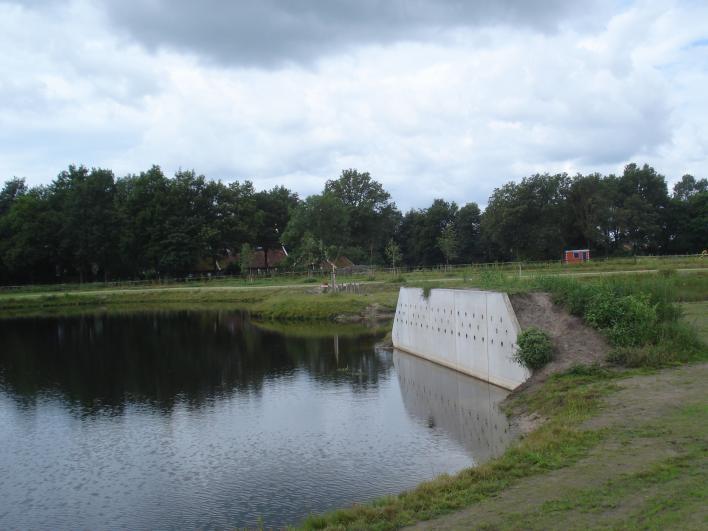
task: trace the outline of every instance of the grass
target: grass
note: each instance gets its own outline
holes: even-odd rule
[[[708,299],[701,302],[685,303],[681,305],[684,320],[694,328],[705,344],[708,344]]]
[[[676,289],[677,284],[685,286],[686,280],[676,275],[652,275],[643,278],[617,277],[584,282],[573,279],[549,276],[537,279],[539,288],[552,293],[556,301],[566,306],[570,312],[583,318],[585,322],[603,332],[615,348],[610,357],[610,361],[629,367],[651,366],[656,367],[707,359],[708,350],[695,329],[683,320],[681,308],[676,302],[682,297],[681,290]],[[701,274],[689,282],[696,294],[705,295],[708,290],[708,277]]]
[[[631,429],[617,429],[611,434],[625,445],[630,445],[637,439],[647,440],[673,438],[674,455],[658,459],[645,468],[620,475],[592,486],[578,486],[532,508],[502,515],[500,528],[546,529],[564,525],[560,522],[573,522],[574,526],[587,528],[594,527],[630,529],[652,528],[656,529],[699,528],[705,524],[701,516],[705,517],[704,501],[708,497],[707,466],[708,448],[705,443],[708,433],[708,408],[705,404],[699,405],[691,404],[663,418],[662,426],[648,426],[641,430]]]
[[[397,287],[390,286],[384,289],[371,289],[362,294],[333,293],[329,294],[316,294],[293,288],[275,288],[252,290],[237,290],[202,288],[189,289],[133,290],[97,293],[54,293],[31,297],[8,297],[0,299],[0,318],[65,315],[102,312],[149,311],[164,309],[240,309],[250,311],[253,316],[263,319],[296,320],[332,320],[340,316],[357,317],[368,308],[375,306],[384,311],[394,311],[397,298]]]

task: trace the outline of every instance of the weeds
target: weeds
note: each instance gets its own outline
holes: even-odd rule
[[[672,287],[678,278],[671,275],[653,275],[640,281],[634,279],[614,278],[583,282],[573,279],[557,277],[541,277],[537,279],[538,288],[551,292],[555,301],[565,305],[570,312],[581,317],[591,326],[603,332],[616,349],[610,354],[609,362],[630,367],[650,366],[657,367],[706,357],[706,349],[694,330],[680,321],[681,309],[674,301],[674,291]]]

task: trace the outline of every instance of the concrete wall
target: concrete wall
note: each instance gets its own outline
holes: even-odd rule
[[[400,288],[392,335],[394,347],[508,389],[514,389],[525,381],[530,375],[529,371],[514,361],[513,356],[520,327],[507,295],[503,293],[472,290],[433,289],[426,300],[421,288]]]

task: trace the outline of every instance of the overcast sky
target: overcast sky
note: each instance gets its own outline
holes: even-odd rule
[[[119,0],[0,0],[0,182],[13,176],[25,176],[31,184],[47,183],[71,163],[107,167],[122,175],[160,164],[169,174],[181,167],[228,181],[251,179],[259,189],[282,184],[304,195],[320,192],[325,180],[337,177],[343,167],[363,169],[382,182],[402,209],[427,206],[435,197],[484,204],[494,187],[536,172],[619,172],[627,161],[648,162],[673,182],[685,173],[708,177],[708,2],[516,0],[474,2],[470,0]]]

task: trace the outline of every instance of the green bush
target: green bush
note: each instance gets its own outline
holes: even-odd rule
[[[581,317],[590,325],[604,333],[615,348],[607,360],[612,363],[632,367],[656,367],[698,359],[705,359],[705,348],[694,330],[680,321],[681,309],[675,302],[677,287],[684,280],[680,275],[659,274],[626,276],[579,282],[575,279],[555,277],[542,277],[537,279],[537,287],[551,293],[555,302],[565,305],[572,313]]]
[[[517,362],[533,370],[541,368],[553,359],[554,350],[550,339],[547,333],[535,327],[530,327],[519,334],[517,341],[518,348],[515,353],[514,357]]]
[[[612,343],[618,346],[640,346],[650,340],[657,321],[656,308],[651,304],[648,296],[644,294],[622,296],[618,297],[605,288],[600,290],[590,300],[586,307],[585,318],[589,324],[599,329],[605,329]]]

